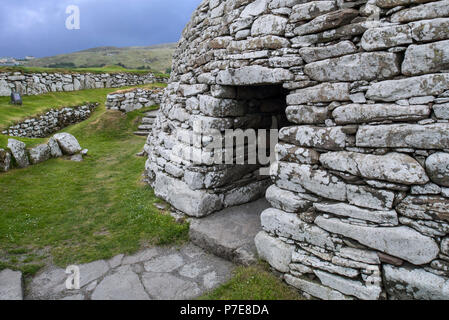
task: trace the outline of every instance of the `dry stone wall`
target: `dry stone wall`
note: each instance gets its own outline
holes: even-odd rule
[[[32,73],[10,72],[0,73],[0,96],[8,96],[13,92],[17,92],[24,95],[37,95],[52,92],[75,91],[86,89],[111,88],[149,84],[158,82],[162,83],[166,83],[168,79],[163,77],[159,77],[151,73],[142,74],[124,73],[116,73],[112,74],[106,73],[101,74],[85,73],[66,74],[60,73]]]
[[[160,105],[162,101],[163,92],[162,88],[155,89],[135,88],[136,89],[121,90],[107,95],[106,108],[113,110],[119,110],[125,112],[129,112],[140,109],[146,107],[156,105]]]
[[[250,201],[264,193],[272,207],[261,215],[263,230],[255,239],[260,256],[282,275],[285,281],[308,295],[322,299],[449,299],[449,1],[420,0],[316,1],[294,0],[204,0],[195,12],[183,33],[174,57],[173,72],[153,131],[145,147],[149,157],[145,170],[157,194],[179,210],[193,216],[204,216],[227,206]],[[277,122],[281,128],[276,149],[277,160],[271,167],[271,182],[257,174],[257,165],[211,165],[206,151],[207,137],[198,142],[193,138],[196,120],[201,120],[202,129],[270,128]],[[202,155],[197,162],[184,157],[185,153]]]
[[[94,110],[98,105],[98,103],[89,103],[85,105],[73,107],[67,107],[60,109],[53,109],[38,117],[27,119],[20,122],[2,131],[2,134],[10,136],[34,138],[44,138],[70,125],[78,123],[89,118]]]

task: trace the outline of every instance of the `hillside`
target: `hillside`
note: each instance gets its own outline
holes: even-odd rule
[[[84,68],[101,67],[107,65],[121,65],[131,69],[149,69],[160,72],[167,72],[171,67],[172,56],[176,45],[175,43],[166,44],[144,47],[102,47],[94,48],[73,53],[41,58],[36,59],[23,64],[28,67],[78,68]]]

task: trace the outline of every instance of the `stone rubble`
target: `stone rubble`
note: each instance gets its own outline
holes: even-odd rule
[[[448,219],[449,85],[449,17],[447,0],[297,1],[267,0],[203,0],[183,32],[174,56],[171,78],[162,98],[161,108],[145,147],[148,157],[145,173],[156,194],[189,216],[202,217],[231,206],[250,201],[264,192],[272,207],[261,214],[262,230],[254,239],[259,253],[291,285],[311,296],[322,299],[416,299],[447,298],[446,285],[449,278],[449,223]],[[270,165],[271,182],[257,170],[264,164],[248,165],[216,164],[210,160],[225,151],[207,148],[212,141],[207,128],[223,132],[228,129],[279,129],[279,142],[275,148],[276,162]],[[198,131],[204,134],[198,139]]]

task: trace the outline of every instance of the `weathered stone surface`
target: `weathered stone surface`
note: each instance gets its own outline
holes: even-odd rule
[[[433,41],[449,39],[449,35],[447,32],[449,25],[449,18],[436,18],[438,19],[425,20],[414,22],[409,23],[412,32],[412,36],[415,41]]]
[[[346,136],[341,127],[325,127],[303,126],[297,127],[287,127],[280,130],[279,136],[279,140],[303,147],[310,147],[329,150],[340,150],[345,148],[347,136]]]
[[[311,244],[323,248],[334,248],[334,245],[330,237],[329,233],[320,228],[315,225],[304,222],[295,214],[286,212],[276,209],[271,208],[264,211],[261,215],[261,221],[263,229],[271,234],[276,234],[277,236]]]
[[[313,33],[317,33],[326,30],[335,28],[348,23],[354,18],[358,15],[358,11],[351,9],[343,9],[335,11],[319,16],[311,21],[296,28],[295,27],[294,33],[297,35],[305,35]]]
[[[344,223],[337,219],[326,219],[320,216],[315,221],[316,224],[329,232],[340,234],[355,240],[371,248],[378,250],[407,261],[413,264],[418,265],[426,264],[435,259],[440,249],[433,239],[422,235],[413,229],[406,227],[375,227],[377,228],[356,226]]]
[[[449,40],[421,45],[413,45],[409,46],[406,52],[404,61],[402,65],[402,73],[406,75],[418,75],[428,73],[437,72],[440,70],[445,70],[449,69]]]
[[[447,104],[443,104],[433,105],[433,110],[436,117],[440,119],[449,120],[449,103],[445,103]]]
[[[351,174],[369,179],[382,180],[408,185],[419,184],[424,184],[430,181],[423,167],[413,158],[405,154],[395,153],[391,153],[381,156],[343,151],[344,152],[331,152],[320,155],[320,162],[327,168],[334,170],[346,172]]]
[[[410,44],[413,42],[411,30],[409,26],[405,25],[397,25],[393,26],[389,26],[377,28],[368,29],[363,35],[361,42],[362,48],[367,51],[370,51],[388,48],[397,46]]]
[[[199,95],[199,108],[202,113],[207,116],[218,117],[241,116],[245,115],[245,106],[235,100],[229,99],[220,99],[205,95]]]
[[[415,219],[432,220],[442,220],[449,221],[449,203],[447,199],[443,197],[435,196],[407,196],[397,207],[397,212],[402,215],[411,218]]]
[[[80,270],[80,286],[83,287],[93,281],[101,277],[107,273],[109,271],[109,267],[105,260],[100,260],[90,263],[79,266]]]
[[[283,69],[272,69],[260,66],[251,66],[249,67],[245,67],[238,69],[232,69],[220,71],[217,76],[217,83],[221,85],[255,85],[272,84],[281,83],[293,79],[293,74],[287,70]]]
[[[350,259],[354,261],[357,261],[369,264],[380,264],[380,260],[377,253],[375,251],[371,251],[360,249],[348,247],[344,247],[340,249],[339,254],[341,257]]]
[[[256,19],[253,24],[251,30],[251,34],[253,37],[263,35],[282,35],[284,34],[288,19],[286,18],[274,15],[265,15]]]
[[[9,170],[11,166],[11,154],[7,151],[3,149],[0,149],[0,172],[5,172]]]
[[[62,156],[63,155],[61,150],[57,141],[52,137],[53,138],[50,138],[48,142],[48,146],[50,149],[50,153],[53,158],[57,158]]]
[[[318,203],[314,203],[314,208],[319,211],[336,215],[341,216],[349,217],[357,219],[362,220],[373,222],[385,226],[394,226],[398,225],[398,219],[397,214],[395,210],[387,211],[376,211],[364,209],[354,206],[343,203],[334,204]]]
[[[349,83],[325,83],[316,86],[298,90],[294,93],[287,96],[287,104],[292,105],[298,105],[305,104],[311,102],[322,102],[345,101],[350,101],[349,92]]]
[[[277,161],[296,162],[302,164],[315,164],[319,162],[319,158],[320,156],[318,152],[312,149],[298,147],[294,145],[280,142],[275,146],[276,159]]]
[[[7,147],[11,150],[12,155],[14,158],[19,168],[24,168],[28,166],[29,162],[27,154],[26,147],[25,143],[22,142],[14,139],[8,139],[8,143]]]
[[[281,189],[274,185],[271,185],[267,190],[266,194],[266,198],[270,203],[273,207],[287,212],[297,213],[306,211],[308,209],[312,206],[312,202],[303,198],[292,192],[285,190]]]
[[[300,290],[309,294],[314,297],[324,300],[349,300],[347,297],[338,291],[332,289],[312,281],[296,277],[286,273],[285,277],[285,281],[290,285]]]
[[[395,13],[391,17],[391,22],[398,23],[402,23],[426,19],[431,19],[449,16],[449,0],[442,0],[416,6],[411,8],[405,9]]]
[[[307,266],[313,269],[318,269],[326,271],[334,274],[338,274],[346,277],[353,278],[357,277],[361,273],[357,270],[349,267],[344,267],[335,265],[328,261],[322,260],[313,255],[311,255],[307,252],[303,250],[298,249],[297,251],[293,252],[292,257],[292,262]],[[293,266],[294,264],[290,265]]]
[[[400,68],[398,56],[392,53],[374,52],[372,53],[359,53],[320,61],[307,64],[304,69],[304,73],[314,80],[325,82],[326,81],[354,81],[363,80],[386,79],[390,78],[400,73]]]
[[[9,269],[5,269],[0,272],[0,301],[11,300],[23,300],[22,279],[22,273],[18,271],[14,271]]]
[[[333,11],[337,9],[337,7],[334,1],[313,1],[306,3],[301,3],[296,5],[292,8],[292,12],[290,16],[290,22],[293,23],[301,21],[310,20],[315,18],[319,16]]]
[[[439,195],[442,191],[441,187],[433,183],[428,183],[428,184],[420,186],[412,186],[411,190],[411,194],[416,195]]]
[[[176,208],[190,215],[198,217],[205,216],[222,208],[222,200],[219,196],[199,190],[192,190],[183,182],[160,173],[157,177],[155,184],[155,192],[157,196],[162,198],[169,202]]]
[[[426,168],[432,181],[442,186],[449,187],[449,153],[437,152],[428,157],[426,161]]]
[[[356,297],[363,300],[375,300],[379,299],[382,290],[379,285],[372,285],[368,286],[358,281],[348,279],[335,275],[326,272],[315,270],[314,272],[320,280],[322,284],[337,290],[345,294]]]
[[[59,133],[53,136],[53,138],[58,142],[59,146],[64,154],[71,155],[73,155],[81,151],[82,149],[76,138],[72,135],[68,133]]]
[[[92,300],[150,300],[142,285],[137,274],[133,272],[130,266],[124,266],[119,268],[117,272],[104,278],[96,288],[92,295]]]
[[[145,273],[142,278],[142,281],[147,291],[154,299],[159,300],[183,300],[192,299],[200,295],[201,291],[197,284],[191,281],[187,281],[173,275],[167,274],[163,275],[158,273]]]
[[[395,194],[390,191],[377,189],[364,186],[348,185],[347,188],[347,196],[349,203],[358,206],[371,209],[380,210],[388,210],[392,209],[395,196]]]
[[[279,179],[289,181],[298,184],[308,191],[320,196],[330,199],[341,201],[345,201],[347,199],[346,194],[346,184],[336,177],[323,170],[315,170],[309,165],[301,165],[293,163],[277,162],[272,165],[272,169],[271,174]]]
[[[231,50],[233,52],[242,52],[258,50],[279,49],[284,48],[290,45],[290,41],[282,37],[271,35],[262,36],[245,40],[237,41],[232,41],[227,50]],[[217,84],[221,84],[218,81]]]
[[[360,147],[393,148],[406,148],[429,149],[442,149],[449,148],[449,124],[445,123],[439,123],[435,124],[425,125],[403,124],[384,125],[374,126],[364,126],[360,127],[357,133],[357,140],[356,145]]]
[[[323,123],[328,118],[329,112],[327,108],[323,107],[319,107],[303,105],[297,106],[291,106],[287,107],[286,112],[288,120],[291,122],[299,124],[316,124]]]
[[[292,254],[294,250],[294,246],[285,243],[278,239],[271,236],[265,232],[261,231],[255,238],[255,242],[260,259],[261,258],[268,262],[272,267],[281,272],[288,272]]]
[[[405,6],[413,4],[417,4],[429,2],[434,1],[432,0],[376,0],[376,5],[382,8],[392,8],[398,6]]]
[[[144,267],[147,272],[168,273],[173,271],[179,268],[184,265],[184,261],[181,255],[177,254],[168,255],[157,257],[145,263]]]
[[[36,276],[32,279],[31,283],[27,287],[28,294],[28,298],[36,299],[40,300],[45,299],[49,299],[62,293],[66,288],[65,283],[67,276],[64,269],[51,267],[43,270]]]
[[[350,41],[343,41],[333,45],[326,46],[320,47],[301,48],[299,53],[306,63],[309,63],[317,61],[341,56],[354,53],[358,50],[357,49],[354,44]],[[329,2],[331,1],[317,1],[314,3],[322,3]],[[306,3],[306,5],[310,4],[315,2],[309,2],[311,3]]]
[[[246,17],[257,16],[263,13],[264,13],[267,8],[269,0],[256,0],[256,1],[249,3],[242,12],[240,16],[241,17]]]
[[[46,145],[39,145],[29,150],[29,158],[31,163],[33,164],[37,164],[48,160],[51,156],[50,148]]]
[[[399,268],[389,265],[383,265],[383,273],[385,278],[387,293],[395,299],[408,300],[449,300],[449,282],[447,279],[421,269]]]
[[[403,106],[396,104],[349,104],[337,108],[333,111],[332,116],[337,124],[366,123],[376,121],[383,121],[387,120],[392,121],[406,121],[421,120],[427,118],[430,114],[430,107],[427,105],[411,105]]]

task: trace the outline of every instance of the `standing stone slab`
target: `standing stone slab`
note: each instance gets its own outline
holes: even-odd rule
[[[314,80],[323,82],[330,81],[354,81],[363,80],[386,79],[390,78],[400,73],[399,57],[395,54],[391,53],[374,52],[372,53],[361,53],[343,56],[343,57],[329,59],[307,64],[304,69],[304,73]]]
[[[53,138],[50,138],[48,142],[48,146],[50,149],[51,156],[54,158],[62,157],[62,152],[57,141],[52,137]]]
[[[426,168],[432,181],[442,186],[449,187],[449,153],[437,152],[428,157],[426,161]]]
[[[72,135],[68,133],[58,133],[53,136],[53,137],[58,143],[63,153],[67,155],[73,155],[81,151],[82,149],[76,138]]]
[[[340,234],[355,240],[369,247],[391,255],[402,259],[416,265],[422,265],[428,263],[437,257],[440,249],[433,239],[422,235],[416,231],[408,227],[379,227],[375,228],[369,227],[356,226],[342,222],[338,219],[326,219],[320,216],[315,221],[316,224],[328,232]]]
[[[5,300],[23,300],[22,281],[22,273],[17,271],[13,271],[9,269],[5,269],[0,272],[0,301]]]
[[[449,70],[449,40],[421,45],[413,45],[409,46],[406,52],[404,61],[402,65],[402,73],[406,75],[418,75],[428,73],[437,72],[440,70]]]
[[[46,145],[39,145],[29,150],[29,157],[30,161],[32,164],[36,164],[49,160],[51,156],[50,148]]]
[[[438,123],[429,125],[405,124],[382,125],[376,126],[364,126],[360,127],[357,133],[357,140],[356,145],[360,147],[393,148],[406,148],[429,149],[445,149],[449,148],[449,124],[445,123]]]
[[[14,139],[8,139],[8,147],[11,151],[12,155],[14,158],[19,168],[24,168],[28,166],[29,162],[27,154],[26,147],[25,143],[22,142]]]
[[[0,149],[0,172],[5,172],[9,170],[11,166],[11,154],[7,151],[3,149]]]

